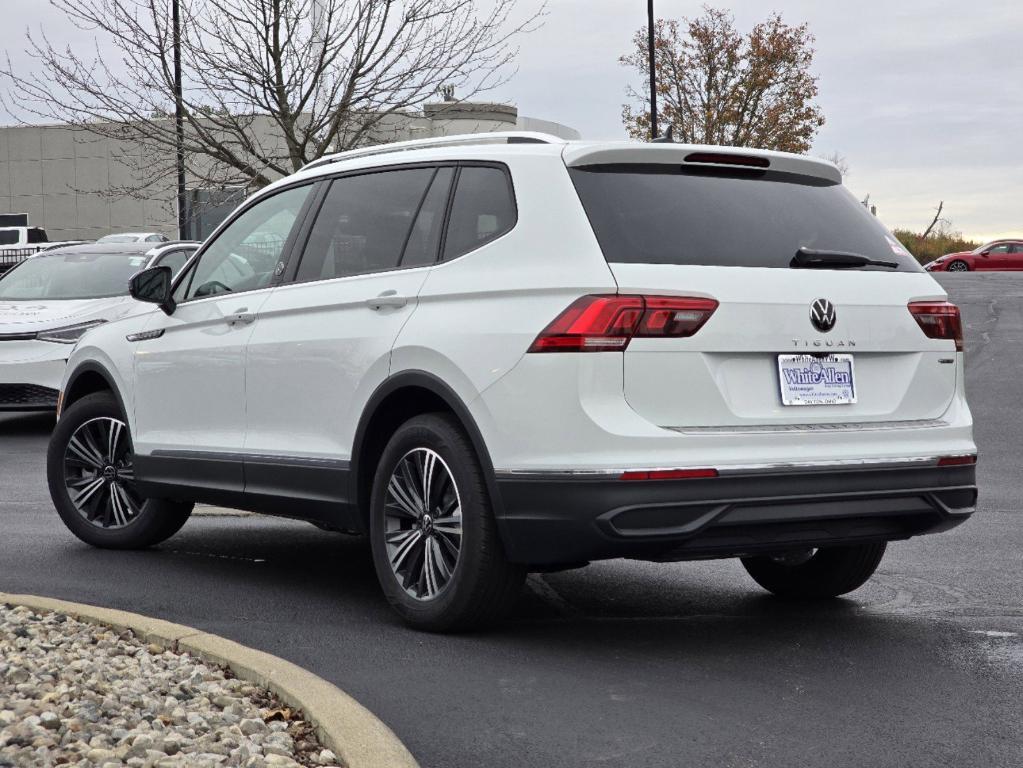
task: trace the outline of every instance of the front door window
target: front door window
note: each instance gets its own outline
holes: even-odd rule
[[[311,184],[289,189],[257,202],[228,225],[205,250],[191,275],[184,293],[185,300],[231,292],[235,293],[267,287],[273,278],[276,267],[283,254],[285,243],[311,190]]]

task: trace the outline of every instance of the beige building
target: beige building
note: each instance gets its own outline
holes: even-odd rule
[[[177,236],[175,193],[173,178],[141,200],[128,196],[111,196],[111,190],[134,184],[135,166],[145,167],[142,147],[128,142],[100,137],[62,125],[0,126],[0,213],[27,213],[30,225],[44,227],[50,240],[92,240],[114,231],[158,231],[172,238]],[[389,117],[380,132],[390,141],[458,134],[512,130],[542,131],[566,138],[578,138],[577,131],[554,122],[519,116],[516,108],[501,104],[447,103],[426,105],[421,114]],[[245,189],[211,190],[189,186],[191,237],[203,237],[246,195]]]

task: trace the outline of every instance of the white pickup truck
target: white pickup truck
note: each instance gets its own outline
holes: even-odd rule
[[[40,227],[24,226],[1,226],[0,231],[0,275],[28,257],[40,251],[71,244],[80,241],[70,241],[50,242],[44,229]]]

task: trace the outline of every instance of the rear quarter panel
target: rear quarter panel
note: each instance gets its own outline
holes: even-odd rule
[[[468,406],[517,364],[539,332],[577,297],[589,293],[612,293],[617,289],[561,158],[548,152],[507,158],[519,213],[515,227],[507,234],[463,256],[433,268],[420,292],[418,307],[396,341],[391,360],[391,375],[410,370],[423,370],[445,379]]]

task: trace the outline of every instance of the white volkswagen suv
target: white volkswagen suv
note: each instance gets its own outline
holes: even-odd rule
[[[527,572],[579,567],[595,559],[625,557],[659,561],[739,557],[757,583],[779,596],[832,597],[858,588],[873,574],[889,541],[953,528],[974,510],[976,450],[966,401],[960,315],[939,286],[844,187],[834,166],[808,157],[743,149],[662,144],[568,142],[539,134],[499,134],[394,144],[331,156],[254,194],[209,239],[175,280],[160,266],[132,278],[132,295],[157,305],[149,314],[104,324],[83,336],[70,358],[47,464],[55,508],[75,535],[96,546],[133,549],[161,542],[182,527],[196,501],[310,520],[324,527],[368,534],[382,591],[407,623],[449,631],[494,621],[509,609]]]

